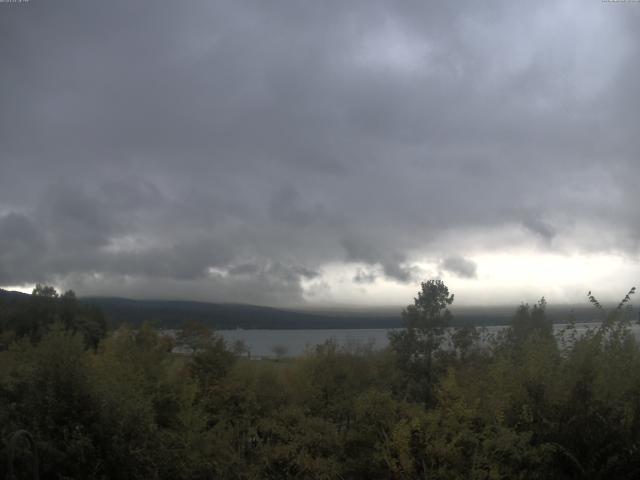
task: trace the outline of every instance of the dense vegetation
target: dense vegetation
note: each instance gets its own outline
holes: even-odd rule
[[[180,339],[196,348],[193,356],[171,355],[171,341],[160,337],[149,325],[134,329],[123,327],[105,334],[99,314],[78,305],[71,293],[60,296],[42,286],[27,304],[6,301],[0,308],[0,426],[3,440],[19,428],[31,431],[40,449],[43,478],[88,479],[499,479],[637,478],[640,473],[640,349],[630,330],[630,293],[618,306],[607,313],[593,296],[589,298],[602,319],[599,327],[579,336],[571,324],[560,338],[554,337],[544,299],[532,307],[523,304],[515,312],[510,327],[491,339],[472,326],[450,330],[452,296],[441,281],[424,282],[418,296],[402,313],[406,329],[391,336],[391,347],[379,353],[359,344],[343,347],[331,342],[320,345],[301,358],[251,362],[201,326],[189,325]]]

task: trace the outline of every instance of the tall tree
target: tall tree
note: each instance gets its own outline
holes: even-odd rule
[[[434,400],[433,391],[434,376],[433,367],[434,356],[439,349],[444,339],[446,327],[451,324],[452,314],[447,307],[453,303],[454,295],[450,293],[448,287],[440,280],[430,280],[421,284],[421,288],[412,305],[408,305],[402,312],[404,330],[389,333],[392,350],[395,352],[399,368],[405,373],[407,395],[415,400],[421,400],[428,404]]]

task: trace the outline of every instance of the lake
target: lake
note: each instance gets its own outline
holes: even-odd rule
[[[334,339],[341,345],[354,343],[363,344],[371,343],[374,349],[383,349],[389,344],[388,335],[389,329],[355,329],[263,330],[249,330],[238,329],[234,330],[218,330],[217,333],[221,334],[230,345],[239,340],[243,341],[249,349],[253,357],[275,357],[274,348],[283,347],[282,351],[285,356],[298,356],[303,354],[307,348],[323,343],[330,339]],[[576,329],[579,333],[598,325],[597,323],[576,323]],[[504,326],[490,326],[485,328],[487,333],[496,333],[505,328]],[[640,325],[635,324],[630,327],[636,337],[640,339]],[[554,324],[554,330],[559,333],[567,324]]]

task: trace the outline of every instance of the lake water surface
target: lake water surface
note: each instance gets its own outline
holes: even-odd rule
[[[242,340],[249,349],[252,357],[272,357],[276,356],[274,349],[283,346],[284,356],[298,356],[303,354],[307,348],[311,348],[332,338],[341,345],[353,343],[364,344],[371,343],[374,349],[383,349],[389,344],[388,335],[389,329],[364,329],[284,330],[238,330],[221,330],[217,331],[231,344],[238,340]],[[597,323],[576,323],[576,329],[578,333],[584,332],[587,328],[596,327]],[[505,328],[504,326],[490,326],[485,328],[486,334],[496,333]],[[640,338],[640,325],[635,324],[630,327],[637,338]],[[560,332],[567,324],[555,324],[554,328],[556,332]]]

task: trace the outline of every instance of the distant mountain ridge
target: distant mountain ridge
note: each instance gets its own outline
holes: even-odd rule
[[[328,329],[351,328],[395,328],[401,326],[400,311],[397,316],[381,315],[360,315],[346,316],[339,314],[326,314],[244,304],[232,304],[169,300],[136,300],[113,297],[84,297],[82,301],[100,307],[111,325],[124,323],[137,324],[148,322],[162,327],[173,328],[179,327],[186,321],[197,321],[208,325],[216,329]]]
[[[101,310],[112,327],[125,323],[137,325],[147,322],[159,327],[168,328],[179,328],[187,321],[196,321],[217,329],[350,329],[397,328],[402,326],[401,307],[397,307],[397,313],[389,308],[297,310],[244,304],[213,303],[193,301],[167,300],[139,300],[116,297],[80,297],[81,302],[94,305]],[[453,314],[453,326],[468,324],[479,326],[500,325],[508,324],[513,316],[517,306],[480,307],[458,307],[454,305],[451,310]],[[572,315],[579,321],[597,321],[597,314],[591,306],[552,306],[548,306],[548,314],[554,323],[565,323]],[[18,302],[28,300],[32,295],[19,292],[0,290],[0,299]]]
[[[13,291],[5,290],[0,288],[0,297],[11,298],[28,298],[32,295],[29,294],[17,291]]]
[[[371,328],[398,328],[402,326],[401,310],[400,306],[395,314],[389,308],[377,310],[370,308],[366,309],[332,310],[319,309],[313,310],[299,310],[242,304],[209,303],[205,302],[168,300],[138,300],[110,297],[88,297],[81,300],[101,308],[111,325],[124,323],[137,324],[147,321],[159,326],[170,328],[178,328],[186,321],[198,321],[216,329],[348,329]],[[517,305],[492,307],[452,307],[453,319],[453,326],[469,324],[478,326],[505,325],[512,321]],[[565,323],[573,315],[577,321],[597,321],[597,312],[588,305],[574,307],[561,305],[548,307],[547,312],[553,323]]]

